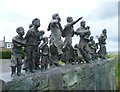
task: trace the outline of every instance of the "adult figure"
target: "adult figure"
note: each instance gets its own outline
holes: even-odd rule
[[[29,29],[25,37],[27,46],[26,50],[26,54],[28,65],[29,71],[32,73],[34,73],[34,69],[37,69],[39,66],[39,61],[36,61],[36,58],[38,46],[40,44],[39,37],[39,33],[38,35],[39,31],[38,29],[40,26],[40,20],[38,18],[34,18],[36,19],[33,19],[32,24],[32,28]]]
[[[26,73],[28,70],[29,64],[28,66],[29,62],[30,61],[26,61],[28,60],[27,57],[27,53],[26,49],[27,51],[27,47],[28,46],[24,47],[25,57],[23,63],[23,71],[24,69]],[[31,24],[29,24],[29,29],[32,28],[33,25]]]
[[[73,25],[75,25],[78,21],[82,19],[82,17],[79,18],[75,21],[73,21],[73,18],[69,16],[68,16],[66,20],[67,22],[67,24],[66,24],[64,29],[62,33],[63,33],[63,37],[65,37],[64,46],[65,47],[68,45],[72,46],[72,37],[74,36],[74,32]]]
[[[105,47],[106,43],[107,35],[107,31],[108,30],[104,29],[103,28],[102,33],[98,38],[98,44],[100,47],[99,51],[98,52],[98,56],[103,59],[107,58],[106,57],[107,52],[106,49],[106,45]]]
[[[56,14],[53,14],[51,22],[50,22],[47,30],[50,31],[51,29],[50,42],[50,49],[51,59],[54,63],[55,66],[59,66],[58,62],[60,58],[59,58],[63,52],[62,53],[63,42],[61,38],[61,34],[62,28],[60,23],[61,19],[58,13],[54,13]]]
[[[12,52],[11,65],[11,69],[12,71],[11,76],[13,76],[16,72],[16,67],[17,69],[17,75],[20,76],[21,74],[21,68],[23,63],[22,60],[22,47],[25,46],[25,41],[23,37],[24,33],[24,28],[22,27],[18,27],[16,30],[16,32],[19,34],[17,36],[13,37],[12,41],[13,45]]]
[[[85,27],[86,22],[84,21],[83,20],[80,24],[82,25],[76,30],[75,34],[79,35],[80,39],[79,44],[79,46],[81,50],[82,56],[83,54],[84,59],[88,64],[91,59],[91,55],[90,57],[88,45],[89,39],[90,34],[91,34],[89,29],[91,28],[89,26]]]
[[[90,34],[91,34],[89,29],[91,28],[89,26],[85,27],[86,22],[84,21],[83,20],[80,24],[82,25],[76,30],[75,34],[79,35],[80,39],[79,43],[80,47],[80,48],[84,48],[87,44],[89,42],[89,38]]]
[[[73,18],[69,16],[66,18],[67,24],[65,26],[64,30],[62,32],[62,36],[65,37],[63,49],[64,54],[63,52],[62,57],[62,61],[66,62],[64,63],[69,63],[73,61],[74,59],[73,60],[74,51],[72,45],[72,37],[74,36],[74,32],[73,25],[77,23],[81,18],[82,20],[82,17],[79,18],[75,21],[73,21]]]

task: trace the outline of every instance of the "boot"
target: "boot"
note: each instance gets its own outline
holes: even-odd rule
[[[21,65],[18,65],[17,68],[17,75],[20,76],[21,74]]]
[[[30,69],[28,70],[32,73],[36,72],[32,69]]]
[[[12,70],[11,76],[13,76],[16,72],[16,67],[11,67],[11,72]]]
[[[33,73],[35,72],[33,68],[33,67],[30,66],[29,69],[30,72]]]
[[[28,69],[29,67],[29,71],[32,73],[36,72],[32,69],[34,69],[34,67],[30,62]]]
[[[44,70],[44,66],[42,65],[41,67],[41,71],[43,71]]]
[[[35,67],[35,70],[40,70],[40,69],[39,65]]]

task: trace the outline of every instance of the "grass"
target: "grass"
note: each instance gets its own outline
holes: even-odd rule
[[[120,54],[109,54],[108,53],[107,58],[115,58],[113,59],[117,62],[115,68],[116,80],[117,86],[117,90],[120,91],[120,67],[119,69],[120,65]]]
[[[0,48],[0,59],[10,59],[11,57],[11,49],[6,48],[2,48],[1,50]]]
[[[11,59],[12,50],[8,48],[0,48],[0,59]],[[23,50],[21,51],[22,57],[23,59],[25,55],[24,54]]]

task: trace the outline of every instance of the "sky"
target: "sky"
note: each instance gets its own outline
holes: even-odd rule
[[[84,18],[78,22],[78,23],[74,25],[74,30],[76,30],[79,26],[80,28],[80,22],[84,20],[85,22],[86,20],[86,26],[90,26],[91,35],[94,36],[95,41],[97,42],[97,40],[96,36],[101,34],[102,31],[105,27],[107,30],[107,37],[108,35],[106,47],[108,52],[111,51],[118,51],[118,0],[0,0],[0,40],[2,40],[5,35],[5,37],[7,42],[10,41],[11,43],[12,37],[13,37],[17,35],[16,30],[16,28],[20,26],[24,27],[25,31],[25,33],[27,32],[29,25],[34,18],[39,18],[41,23],[41,28],[40,26],[39,30],[44,30],[45,32],[45,36],[49,36],[51,34],[47,30],[48,25],[51,20],[52,16],[54,13],[58,13],[60,15],[61,19],[61,24],[63,28],[67,22],[66,23],[66,19],[69,15],[73,17],[73,20],[77,20],[78,18],[82,16]],[[75,35],[72,39],[73,39],[72,44],[74,45],[78,43],[80,38],[78,38],[80,37]]]

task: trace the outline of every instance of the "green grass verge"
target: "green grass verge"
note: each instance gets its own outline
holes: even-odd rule
[[[0,49],[0,59],[11,59],[12,50],[7,48],[4,48]],[[23,50],[22,52],[22,58],[24,58],[24,55],[25,57]]]

